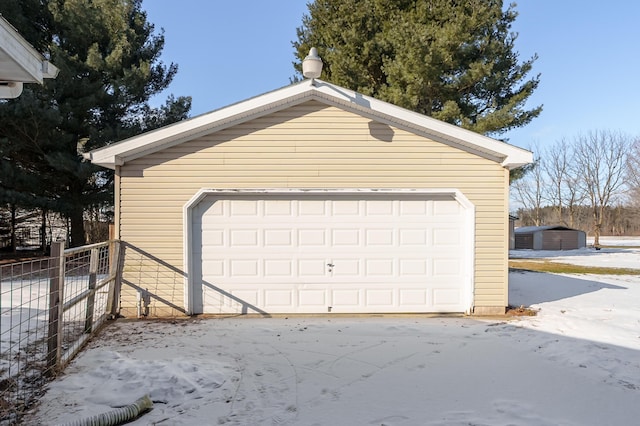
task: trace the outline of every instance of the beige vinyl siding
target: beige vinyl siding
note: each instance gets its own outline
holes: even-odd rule
[[[476,206],[475,285],[475,305],[480,306],[507,306],[506,257],[508,240],[507,209],[508,171],[493,161],[385,124],[375,123],[365,117],[312,101],[130,161],[120,168],[120,237],[133,247],[127,255],[130,283],[142,276],[150,291],[162,292],[169,300],[152,300],[151,314],[179,313],[175,307],[184,307],[183,252],[183,206],[201,188],[227,189],[296,188],[457,188]],[[135,291],[123,289],[123,308],[135,310]],[[175,308],[165,308],[169,302]]]

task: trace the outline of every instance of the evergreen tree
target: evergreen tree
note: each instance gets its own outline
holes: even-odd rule
[[[513,45],[517,36],[510,29],[517,15],[513,4],[504,10],[502,0],[316,0],[308,4],[309,11],[297,32],[298,40],[293,43],[300,61],[307,55],[310,47],[317,47],[324,62],[323,79],[414,111],[487,135],[498,135],[508,130],[526,125],[541,112],[541,106],[526,110],[524,104],[539,84],[539,76],[527,79],[536,57],[520,63]],[[294,65],[300,71],[301,61]]]
[[[0,202],[29,198],[39,207],[60,212],[69,218],[71,225],[71,246],[84,244],[83,213],[87,207],[112,203],[113,174],[83,160],[82,153],[186,117],[192,100],[187,97],[169,98],[164,106],[155,109],[149,105],[150,98],[167,88],[177,71],[176,64],[165,65],[159,60],[164,44],[163,34],[154,33],[154,26],[148,22],[140,0],[8,0],[0,5],[0,13],[15,26],[25,38],[47,56],[61,71],[56,79],[47,80],[43,86],[26,85],[22,97],[0,103],[0,142],[2,165],[0,169]],[[38,177],[37,184],[31,187],[33,175]],[[32,178],[17,180],[18,175]]]

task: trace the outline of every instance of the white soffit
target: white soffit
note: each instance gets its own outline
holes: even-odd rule
[[[533,156],[531,152],[514,146],[405,109],[320,80],[307,80],[183,121],[161,128],[85,154],[85,158],[90,159],[93,163],[112,169],[134,159],[231,126],[311,100],[316,100],[322,103],[336,106],[435,140],[491,159],[510,169],[518,167],[533,161]]]
[[[0,16],[0,83],[4,86],[14,87],[16,83],[38,83],[42,84],[45,78],[55,78],[58,73],[58,69],[50,63],[23,38],[17,31],[7,20]]]

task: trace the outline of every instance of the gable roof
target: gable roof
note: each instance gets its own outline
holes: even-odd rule
[[[533,233],[541,231],[551,230],[562,231],[574,231],[585,232],[580,230],[560,225],[548,225],[546,226],[531,226],[521,227],[514,230],[515,233]]]
[[[101,166],[113,169],[135,159],[204,135],[209,134],[284,109],[313,100],[349,111],[389,125],[397,127],[431,139],[493,160],[510,169],[532,162],[532,153],[517,147],[441,121],[320,80],[307,80],[183,121],[172,124],[84,154],[85,158]]]
[[[7,20],[0,16],[0,81],[5,87],[17,84],[28,83],[38,83],[42,84],[45,78],[55,78],[59,70],[46,60],[31,44],[27,42]]]

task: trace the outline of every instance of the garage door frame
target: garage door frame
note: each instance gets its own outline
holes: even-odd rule
[[[449,196],[456,200],[464,209],[464,216],[465,228],[462,233],[465,250],[464,257],[464,304],[467,314],[472,312],[474,296],[475,234],[475,207],[461,191],[452,188],[416,189],[273,189],[220,189],[202,188],[183,206],[183,257],[185,274],[184,285],[184,301],[187,314],[194,314],[194,278],[192,272],[196,270],[193,264],[194,260],[193,245],[193,212],[200,202],[209,196],[225,199],[238,199],[257,196],[265,198],[272,196],[285,196],[292,197],[310,195],[343,195],[363,197],[374,195],[381,196],[422,196],[426,198],[440,196]]]

